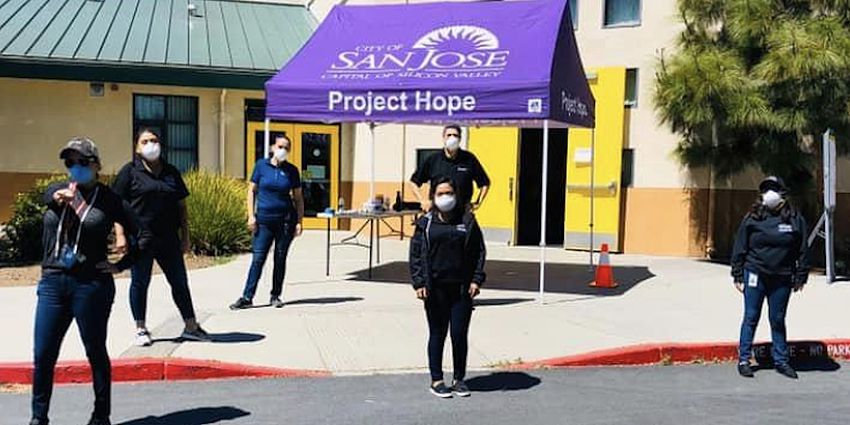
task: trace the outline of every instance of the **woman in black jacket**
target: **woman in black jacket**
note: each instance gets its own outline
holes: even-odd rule
[[[472,299],[478,295],[486,277],[484,271],[486,251],[481,231],[473,215],[467,212],[465,206],[458,204],[454,183],[448,178],[441,178],[430,190],[431,210],[416,223],[416,229],[410,245],[410,270],[416,296],[424,302],[430,333],[428,345],[428,353],[431,378],[430,393],[442,398],[452,397],[453,393],[462,397],[470,396],[470,392],[464,381],[468,348],[467,338],[473,307]],[[449,327],[451,331],[452,347],[454,368],[453,373],[454,380],[450,389],[443,381],[442,360],[443,349]]]
[[[107,186],[97,181],[101,166],[98,151],[94,143],[88,138],[73,138],[60,153],[70,177],[70,181],[52,184],[43,196],[47,209],[44,214],[42,279],[38,282],[34,332],[34,362],[31,425],[46,425],[53,387],[54,369],[64,337],[72,321],[76,321],[92,372],[92,380],[95,394],[93,411],[89,425],[108,425],[110,413],[111,375],[110,361],[107,351],[107,326],[115,293],[113,274],[130,267],[138,251],[136,247],[144,250],[150,241],[150,235],[145,231],[135,232],[138,226],[128,205]],[[116,241],[128,247],[127,252],[117,263],[108,262],[108,239],[115,223],[120,224],[126,231],[125,235],[130,238],[129,244],[122,240]]]
[[[794,380],[798,376],[789,363],[786,335],[785,318],[791,292],[800,291],[806,283],[809,271],[807,237],[807,225],[805,219],[786,199],[786,189],[782,179],[770,175],[759,186],[760,196],[741,224],[736,238],[731,261],[733,281],[737,289],[744,294],[745,311],[740,334],[738,371],[741,376],[754,377],[750,362],[753,340],[764,301],[767,297],[773,346],[772,355],[776,371]]]

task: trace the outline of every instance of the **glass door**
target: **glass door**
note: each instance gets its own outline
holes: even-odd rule
[[[301,170],[302,186],[305,202],[305,212],[304,227],[310,229],[324,229],[326,224],[324,219],[315,218],[317,214],[323,212],[328,208],[336,209],[339,195],[339,127],[330,125],[306,125],[296,124],[295,129],[295,137],[293,141],[293,157],[292,162]],[[336,223],[332,223],[332,227],[336,227]]]
[[[245,146],[245,180],[250,181],[256,161],[264,156],[265,149],[264,132],[264,122],[248,122],[246,127]],[[282,135],[289,137],[292,142],[294,150],[296,146],[294,125],[285,123],[270,123],[270,141],[273,142],[276,137]],[[291,156],[295,156],[294,151]],[[291,162],[295,158],[290,158]]]

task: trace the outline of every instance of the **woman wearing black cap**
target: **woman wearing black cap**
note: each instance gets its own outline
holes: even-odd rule
[[[31,425],[44,425],[48,423],[48,413],[53,385],[54,370],[63,338],[71,323],[75,319],[91,367],[95,395],[94,408],[89,425],[109,425],[111,381],[110,360],[106,349],[107,327],[115,292],[112,274],[130,267],[137,246],[146,246],[150,239],[147,232],[135,233],[137,229],[128,206],[108,187],[98,182],[98,174],[101,168],[98,151],[94,143],[86,138],[73,138],[60,153],[70,176],[70,181],[51,185],[43,196],[48,208],[44,215],[42,278],[38,284],[34,336],[34,363]],[[131,238],[127,253],[116,264],[107,261],[107,245],[114,223],[119,223]]]
[[[464,382],[468,347],[467,338],[473,307],[472,299],[478,295],[486,277],[484,270],[486,251],[481,231],[473,215],[458,202],[454,184],[450,178],[442,178],[431,188],[430,197],[432,206],[430,211],[416,223],[416,229],[410,245],[410,270],[416,296],[424,302],[430,333],[428,345],[428,354],[431,379],[430,393],[442,398],[450,398],[454,394],[463,397],[470,396],[470,391]],[[454,380],[451,388],[444,383],[442,365],[444,343],[449,329],[451,329],[452,348],[454,368],[453,373]]]
[[[807,225],[803,216],[786,200],[786,187],[779,177],[769,176],[759,184],[760,195],[741,224],[736,238],[731,261],[734,283],[737,289],[744,294],[744,315],[740,335],[738,373],[745,377],[754,377],[750,362],[753,340],[765,297],[768,302],[770,323],[772,334],[772,355],[776,371],[792,379],[798,378],[795,370],[790,366],[786,336],[785,317],[791,293],[802,290],[807,281],[809,269],[807,250]]]

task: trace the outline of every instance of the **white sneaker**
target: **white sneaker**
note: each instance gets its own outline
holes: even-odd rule
[[[153,342],[150,333],[147,329],[142,329],[137,332],[135,337],[134,344],[136,346],[142,347],[146,347],[151,346]]]

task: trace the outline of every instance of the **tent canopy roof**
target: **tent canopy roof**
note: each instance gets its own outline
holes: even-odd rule
[[[533,123],[545,120],[572,126],[590,127],[594,125],[594,103],[578,53],[566,0],[521,0],[492,2],[447,2],[401,5],[336,6],[307,43],[266,86],[268,119],[331,122],[387,122],[430,123],[461,122],[492,125],[498,123]]]

